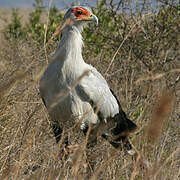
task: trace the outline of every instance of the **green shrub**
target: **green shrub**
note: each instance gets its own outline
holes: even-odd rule
[[[99,24],[96,28],[93,24],[89,24],[90,28],[85,28],[83,35],[87,48],[83,53],[88,57],[94,57],[99,54],[101,54],[102,59],[111,59],[122,42],[123,42],[122,46],[117,53],[114,62],[123,61],[127,59],[133,59],[133,62],[138,62],[151,71],[156,66],[155,70],[162,69],[163,65],[170,62],[179,56],[179,34],[178,32],[180,20],[180,7],[178,3],[169,5],[166,1],[163,5],[162,1],[158,13],[154,14],[151,12],[148,14],[141,15],[143,14],[141,9],[137,10],[135,14],[131,14],[130,11],[124,11],[124,5],[120,0],[118,9],[113,3],[114,1],[108,6],[106,5],[106,1],[102,1],[98,6],[98,8],[93,10],[99,19]],[[61,22],[63,17],[63,13],[59,12],[56,7],[51,7],[49,13],[49,20],[47,26],[47,22],[42,22],[42,16],[45,16],[46,10],[43,6],[43,0],[35,0],[35,7],[32,13],[30,14],[29,19],[25,26],[22,26],[20,17],[17,10],[13,10],[12,15],[13,17],[5,32],[6,39],[16,38],[23,39],[28,39],[29,37],[42,46],[49,40],[56,28]],[[139,70],[139,63],[132,63],[131,69]],[[165,61],[163,55],[167,50],[170,51]],[[119,13],[121,7],[123,13]],[[148,4],[144,4],[144,6],[148,6]]]
[[[20,38],[18,37],[24,38],[25,36],[25,32],[23,27],[22,26],[21,22],[21,18],[18,13],[18,10],[17,9],[13,9],[12,12],[12,21],[8,26],[6,29],[6,31],[4,33],[6,39],[15,38]]]
[[[49,21],[48,26],[44,23],[41,20],[41,19],[45,12],[46,13],[45,7],[43,7],[43,1],[41,0],[35,0],[35,7],[32,13],[30,13],[28,21],[24,27],[21,23],[21,19],[18,13],[18,9],[14,9],[12,13],[12,17],[13,17],[11,22],[8,26],[7,29],[4,34],[6,39],[14,38],[17,39],[28,39],[29,37],[34,40],[37,41],[41,44],[43,44],[44,41],[45,33],[47,33],[46,36],[47,41],[51,36],[53,32],[54,32],[56,28],[62,20],[63,16],[58,10],[56,7],[51,7],[49,13]],[[47,28],[47,32],[46,30]]]

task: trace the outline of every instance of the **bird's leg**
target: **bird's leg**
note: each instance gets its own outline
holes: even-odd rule
[[[62,128],[60,128],[59,124],[57,122],[53,122],[51,126],[52,126],[53,132],[56,139],[56,143],[58,143],[60,141],[61,137],[63,131]]]
[[[63,130],[60,126],[58,122],[54,122],[51,124],[53,131],[54,135],[56,139],[56,143],[58,144],[61,139]],[[65,145],[66,147],[68,144],[68,138],[66,135],[65,138],[64,137],[63,142]]]
[[[68,144],[69,146],[68,139],[68,135],[63,133],[63,129],[60,126],[58,122],[53,121],[51,125],[53,130],[54,135],[56,140],[57,145],[58,143],[59,154],[58,152],[60,159],[63,161],[61,162],[66,162],[68,160],[69,154],[69,149]]]

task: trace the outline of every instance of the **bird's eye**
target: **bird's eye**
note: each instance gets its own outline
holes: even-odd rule
[[[77,15],[82,15],[82,11],[77,11]]]

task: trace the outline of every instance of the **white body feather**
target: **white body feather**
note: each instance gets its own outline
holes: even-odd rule
[[[92,100],[94,104],[98,106],[105,123],[108,117],[114,117],[119,111],[119,107],[117,102],[115,98],[112,94],[106,81],[98,71],[93,67],[85,63],[82,57],[82,47],[83,43],[81,34],[78,28],[72,26],[63,33],[62,39],[57,49],[52,61],[49,65],[40,81],[40,93],[45,102],[50,114],[51,118],[57,121],[64,126],[71,126],[77,122],[77,121],[82,120],[81,128],[83,129],[85,125],[91,123],[96,124],[100,121],[90,102],[88,101]],[[72,86],[76,83],[78,78],[87,70],[89,70],[88,75],[84,76],[75,88],[71,90]],[[63,98],[62,98],[65,93],[67,95]],[[58,99],[61,95],[61,97],[58,101]],[[52,107],[52,106],[53,104],[56,104]]]

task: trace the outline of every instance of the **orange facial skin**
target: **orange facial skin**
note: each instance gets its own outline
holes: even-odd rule
[[[87,10],[81,7],[77,7],[72,10],[72,11],[76,17],[77,20],[89,20],[89,18],[91,15]]]

